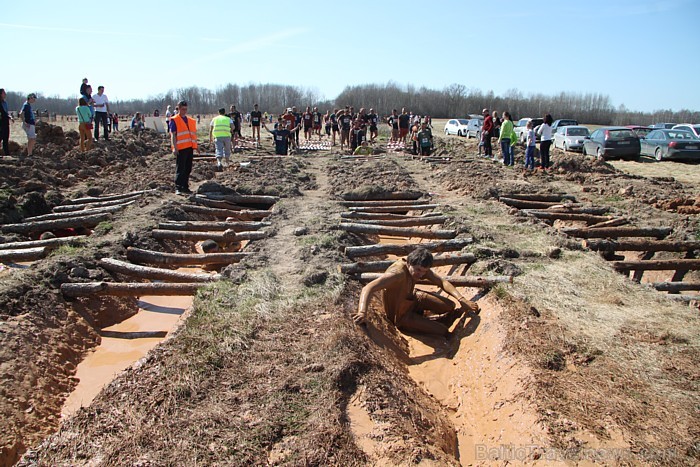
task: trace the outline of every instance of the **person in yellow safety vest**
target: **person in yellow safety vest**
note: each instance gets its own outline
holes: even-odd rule
[[[210,124],[209,138],[210,142],[214,141],[215,145],[215,150],[217,162],[217,171],[222,171],[224,166],[223,163],[224,159],[227,166],[230,161],[232,140],[233,122],[229,116],[225,115],[226,111],[225,108],[219,108],[219,115],[213,118]]]
[[[189,187],[189,179],[192,168],[193,154],[195,150],[200,154],[197,143],[197,137],[196,122],[194,118],[188,118],[187,113],[188,103],[183,100],[177,103],[178,113],[170,118],[170,123],[171,145],[173,153],[176,157],[176,174],[175,178],[176,194],[188,194],[192,193]]]

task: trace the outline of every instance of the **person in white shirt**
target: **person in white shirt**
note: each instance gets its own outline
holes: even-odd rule
[[[93,95],[92,98],[94,102],[95,115],[94,132],[94,139],[99,140],[99,126],[101,122],[103,126],[103,137],[107,142],[109,139],[109,133],[108,116],[110,112],[109,102],[106,94],[104,94],[104,86],[99,86],[97,94]]]
[[[541,169],[546,170],[550,167],[550,149],[552,142],[552,130],[551,126],[553,122],[552,114],[546,114],[544,117],[544,123],[538,127],[537,134],[541,137],[540,142]]]
[[[535,165],[534,158],[536,146],[536,137],[532,122],[531,120],[527,122],[526,128],[527,130],[525,160],[525,170],[534,170]]]

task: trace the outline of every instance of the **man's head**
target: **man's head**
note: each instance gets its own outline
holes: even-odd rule
[[[254,110],[256,110],[257,112],[258,108],[258,104],[254,104]]]
[[[83,78],[82,81],[83,84],[87,84],[88,82],[88,78]]]
[[[498,112],[494,110],[492,114],[492,117],[495,118],[493,119],[498,118]]]
[[[318,111],[318,108],[317,107],[313,107],[313,111],[316,112]]]
[[[421,127],[424,131],[427,127],[427,122],[423,121],[421,124]]]
[[[374,109],[370,108],[369,112],[372,114],[374,113]]]
[[[27,95],[27,100],[30,104],[34,102],[35,101],[37,97],[35,93],[31,93]]]
[[[98,86],[98,94],[101,95],[103,94],[104,90],[104,86]]]
[[[188,102],[184,100],[182,100],[178,102],[177,107],[178,113],[182,116],[186,115],[188,107]]]
[[[484,116],[488,116],[489,114],[489,109],[485,108],[482,111],[482,115]]]
[[[409,271],[414,280],[418,280],[423,278],[425,274],[429,271],[433,264],[433,256],[427,249],[421,247],[417,248],[408,255],[407,260]]]
[[[5,100],[6,96],[6,90],[5,92],[4,88],[0,88],[0,99]]]
[[[368,147],[368,143],[367,140],[363,140],[361,144],[361,145],[366,147],[367,145]]]
[[[402,108],[402,114],[405,114],[406,113],[406,109],[404,108]]]
[[[291,111],[293,112],[297,112],[297,110],[296,106],[293,106]]]
[[[397,109],[393,109],[392,112],[393,115],[396,115],[397,113]]]
[[[226,111],[226,109],[224,108],[220,108],[218,111],[220,115],[225,115]]]

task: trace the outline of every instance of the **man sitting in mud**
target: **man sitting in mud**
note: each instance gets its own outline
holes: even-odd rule
[[[465,299],[452,284],[435,274],[431,269],[433,262],[433,255],[424,248],[417,248],[404,259],[397,260],[378,278],[369,283],[362,289],[357,313],[352,317],[357,324],[364,324],[372,294],[381,290],[383,308],[387,318],[401,331],[448,336],[450,335],[449,328],[465,309],[474,313],[479,312],[479,307],[475,302]],[[415,282],[424,280],[433,285],[437,286],[459,301],[462,306],[457,310],[455,304],[449,299],[430,292],[415,290]]]

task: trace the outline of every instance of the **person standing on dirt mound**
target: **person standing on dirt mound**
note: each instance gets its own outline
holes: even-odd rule
[[[9,113],[8,105],[6,101],[6,91],[0,87],[0,140],[2,144],[3,157],[9,155],[10,122],[14,120]]]
[[[537,128],[537,135],[541,136],[540,147],[541,168],[544,172],[550,167],[550,149],[552,142],[552,127],[553,119],[550,113],[544,116],[544,122]]]
[[[109,132],[108,115],[110,111],[109,102],[106,94],[104,94],[104,86],[98,86],[98,93],[92,97],[94,104],[95,111],[94,136],[95,141],[99,139],[99,130],[100,122],[103,126],[103,137],[105,141],[109,141]]]
[[[285,123],[285,120],[281,115],[278,119],[277,129],[271,130],[268,129],[263,121],[262,127],[271,134],[273,135],[275,146],[275,154],[286,156],[288,153],[289,145],[293,138],[291,138],[291,131]]]
[[[482,129],[481,137],[484,153],[484,157],[492,157],[492,150],[491,139],[494,133],[494,123],[492,118],[489,113],[489,109],[485,108],[481,111],[484,118]]]
[[[36,133],[35,126],[36,122],[32,105],[36,101],[37,95],[31,92],[27,97],[27,98],[20,111],[22,118],[22,127],[26,134],[28,140],[27,147],[27,155],[28,157],[32,156],[36,141]]]
[[[260,143],[260,126],[263,121],[263,117],[261,112],[258,107],[258,104],[254,104],[254,110],[250,112],[250,123],[252,131],[252,136],[254,141],[258,144]],[[267,118],[267,111],[264,117]]]
[[[192,168],[193,154],[195,150],[200,154],[197,142],[197,132],[195,119],[191,117],[187,118],[187,112],[188,104],[185,100],[178,102],[177,107],[178,113],[171,118],[170,123],[171,145],[173,153],[176,157],[176,174],[175,178],[176,194],[190,194],[189,183],[189,179]]]
[[[80,146],[80,150],[83,152],[92,149],[92,136],[91,132],[92,120],[91,113],[87,103],[84,97],[79,98],[78,106],[75,109],[79,124]]]
[[[227,165],[230,161],[231,151],[231,144],[233,123],[230,117],[227,116],[225,108],[221,108],[218,115],[211,120],[209,133],[210,143],[213,141],[215,145],[215,151],[217,162],[217,171],[222,171],[224,166],[224,160]]]
[[[427,249],[419,247],[410,253],[407,258],[396,261],[378,278],[364,286],[360,295],[357,313],[353,317],[356,324],[365,323],[371,297],[375,292],[382,291],[382,303],[387,319],[402,331],[449,336],[449,328],[465,309],[473,313],[478,313],[480,307],[474,302],[466,299],[452,284],[435,274],[431,269],[433,262],[433,256]],[[416,290],[415,283],[422,280],[439,287],[459,302],[462,307],[458,309],[451,300],[433,293]]]

